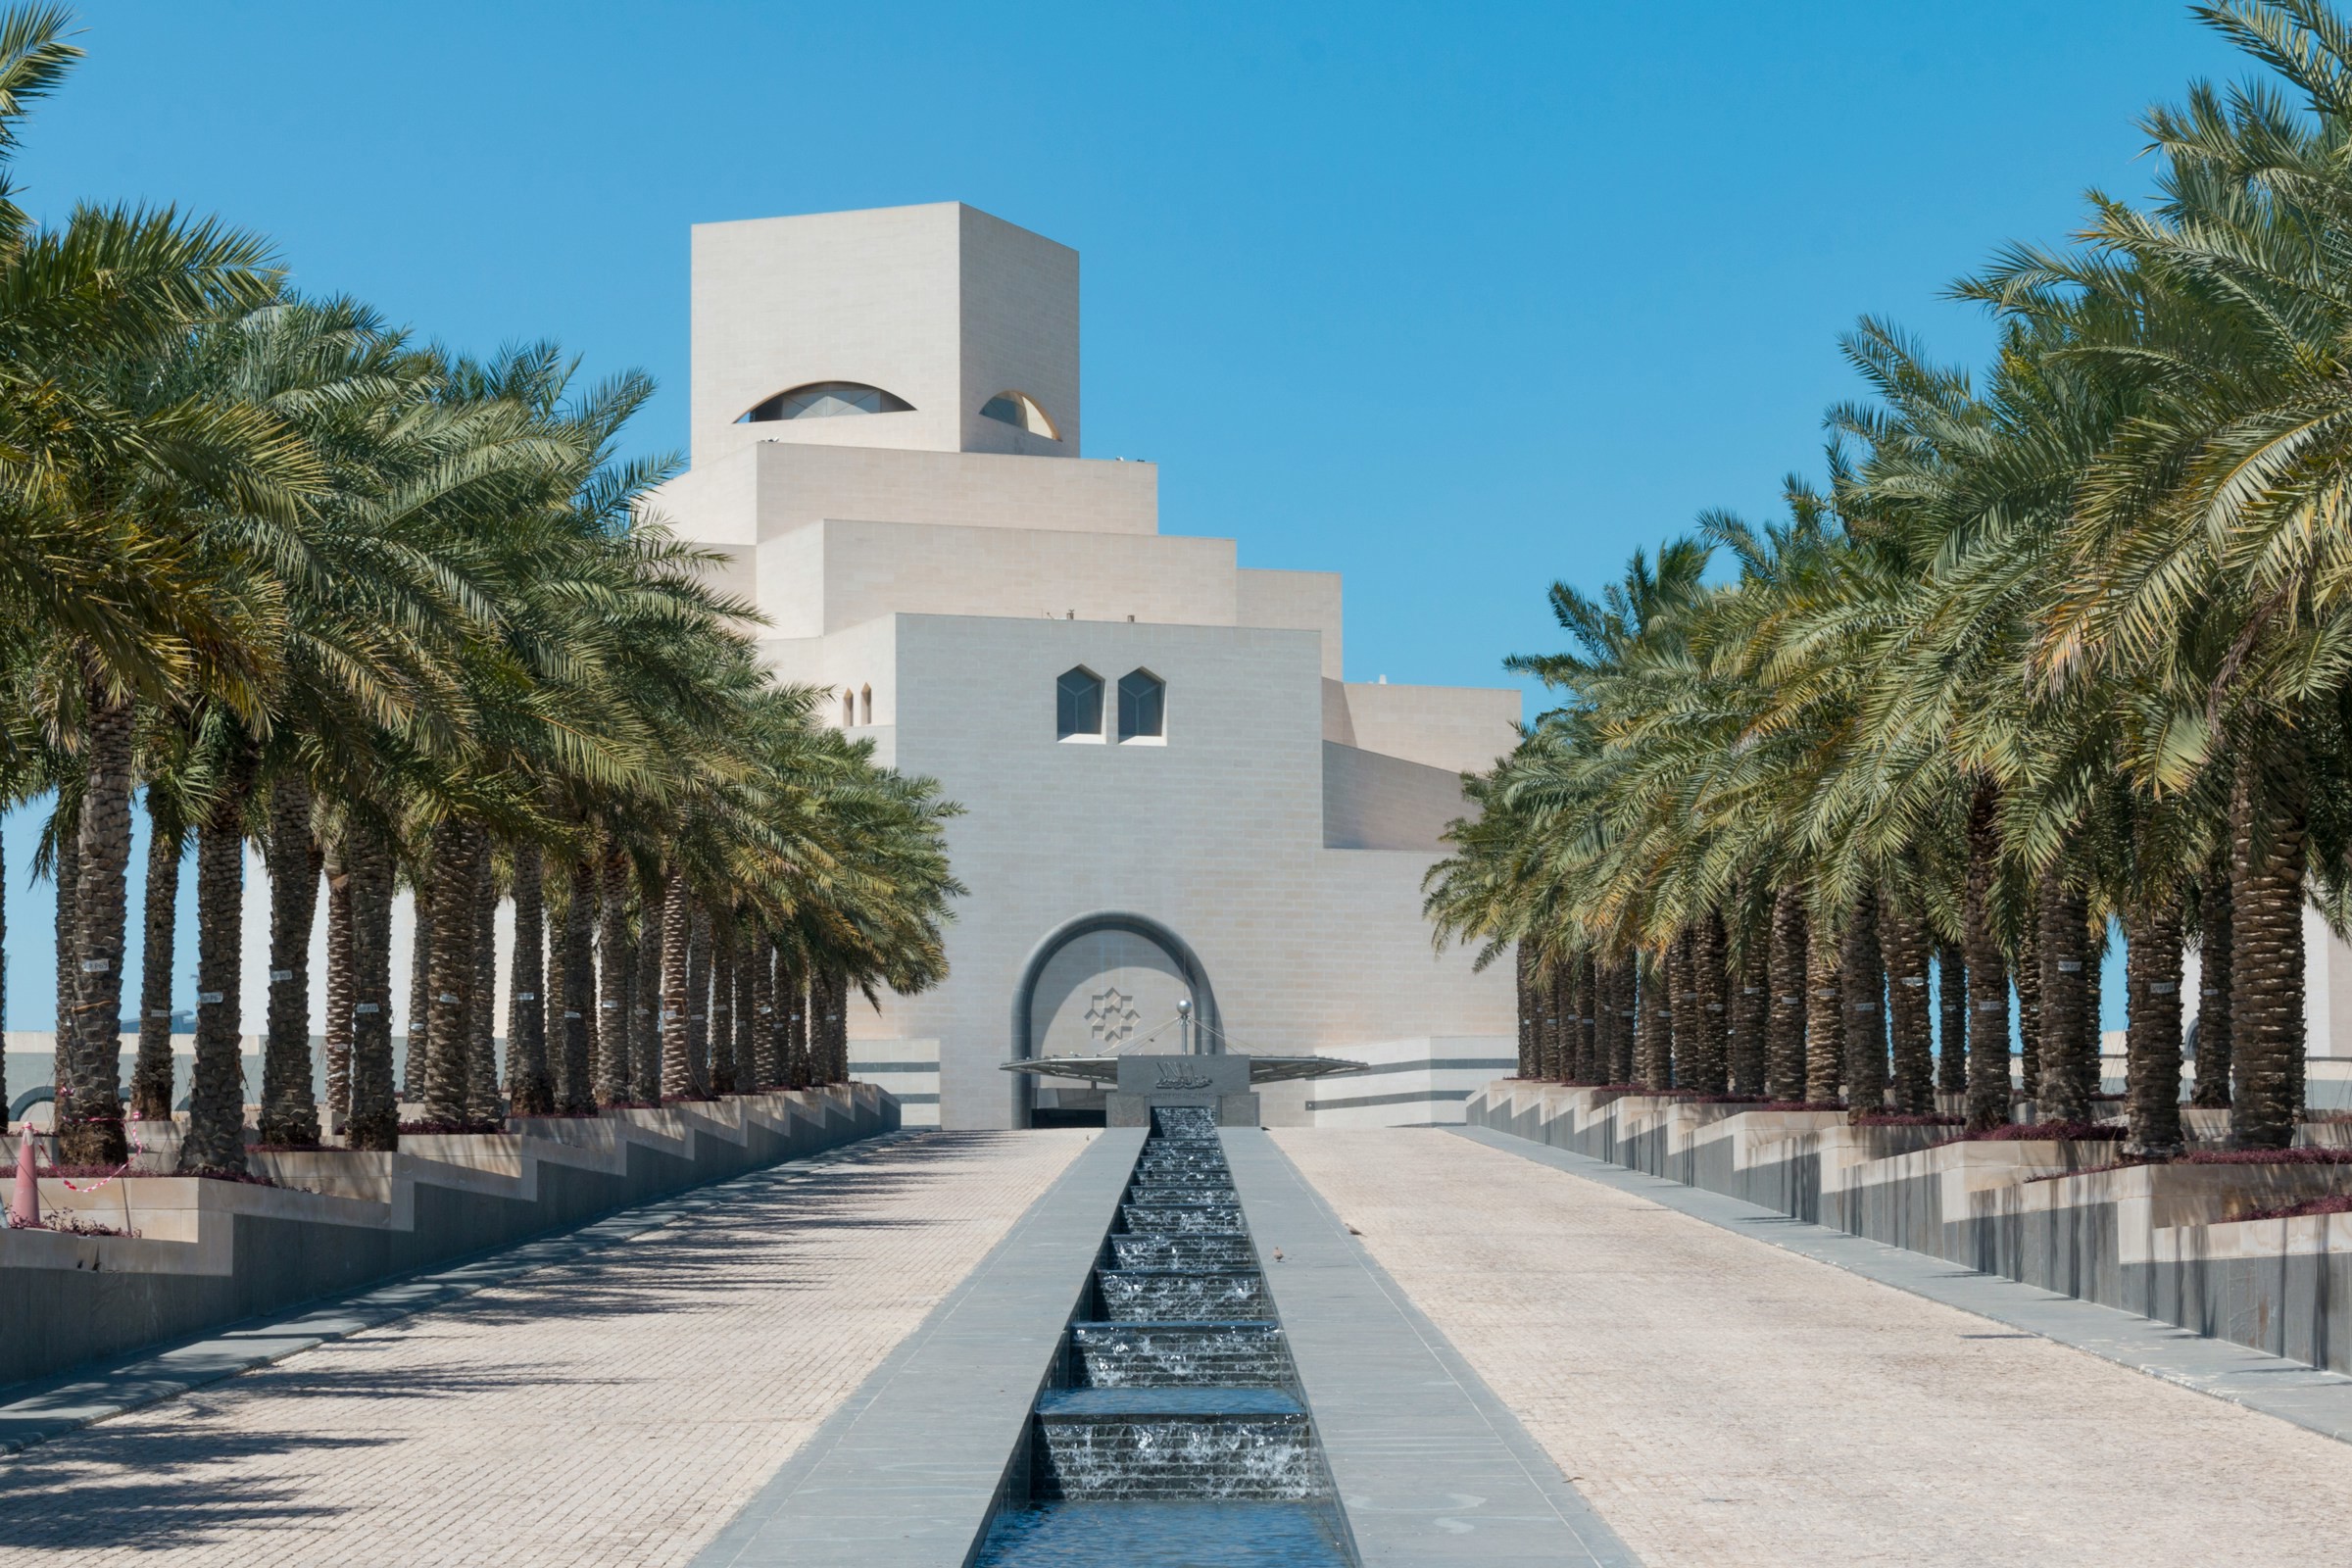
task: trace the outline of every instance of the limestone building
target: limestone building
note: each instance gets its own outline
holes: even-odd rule
[[[1086,1054],[1154,1038],[1173,1046],[1178,999],[1192,1000],[1211,1040],[1261,1053],[1337,1054],[1373,1062],[1374,1073],[1269,1092],[1268,1120],[1371,1123],[1457,1118],[1461,1093],[1512,1065],[1511,978],[1432,950],[1419,891],[1445,822],[1462,811],[1457,773],[1486,766],[1513,743],[1518,693],[1346,682],[1339,576],[1240,567],[1234,540],[1160,534],[1153,464],[1084,456],[1076,252],[958,203],[699,225],[693,233],[691,467],[650,503],[681,534],[725,552],[725,587],[760,606],[764,651],[780,677],[823,689],[829,720],[872,741],[883,763],[935,778],[966,813],[949,825],[953,866],[970,890],[947,935],[952,976],[933,992],[852,1007],[853,1062],[951,1127],[997,1127],[1100,1114],[1100,1091],[1000,1071],[1008,1055]]]

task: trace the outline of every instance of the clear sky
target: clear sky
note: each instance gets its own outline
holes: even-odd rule
[[[60,218],[75,199],[173,202],[270,234],[303,289],[356,294],[423,334],[470,350],[552,336],[600,371],[641,366],[665,388],[636,436],[641,451],[684,444],[688,225],[700,221],[957,198],[1078,248],[1083,257],[1088,451],[1158,462],[1165,531],[1238,537],[1244,564],[1345,571],[1348,678],[1495,684],[1502,656],[1555,645],[1542,594],[1555,576],[1592,585],[1709,506],[1767,512],[1786,472],[1818,469],[1820,411],[1855,391],[1836,340],[1864,312],[1894,318],[1949,358],[1977,359],[1990,340],[1983,318],[1937,293],[2005,240],[2062,238],[2086,187],[2144,188],[2136,115],[2197,74],[2240,75],[2238,59],[2166,0],[1619,4],[880,5],[97,0],[82,7],[88,61],[29,127],[15,174],[35,214]],[[11,1024],[46,1027],[47,901],[24,885],[30,839],[22,818],[8,829]]]

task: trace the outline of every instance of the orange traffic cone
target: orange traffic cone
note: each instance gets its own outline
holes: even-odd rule
[[[40,1228],[41,1224],[35,1162],[36,1135],[29,1126],[22,1126],[19,1133],[19,1153],[14,1191],[8,1213],[11,1228]]]

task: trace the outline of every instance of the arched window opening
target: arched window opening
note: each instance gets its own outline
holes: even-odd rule
[[[912,412],[912,406],[890,392],[866,384],[845,381],[827,381],[803,385],[774,395],[747,411],[736,422],[762,422],[869,414]]]
[[[870,685],[860,687],[859,706],[862,724],[870,726],[873,722],[872,693]]]
[[[842,724],[844,728],[855,727],[857,722],[856,696],[854,691],[845,688],[842,701]]]
[[[1165,683],[1148,670],[1139,668],[1120,678],[1118,686],[1118,731],[1120,741],[1164,738]]]
[[[1104,685],[1102,678],[1084,666],[1075,666],[1058,677],[1056,691],[1057,738],[1063,740],[1098,740],[1102,739]]]
[[[1041,406],[1026,394],[1009,389],[993,396],[980,410],[983,416],[1049,439],[1059,440],[1057,432]]]

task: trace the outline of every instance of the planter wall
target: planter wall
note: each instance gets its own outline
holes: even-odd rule
[[[2352,1214],[2258,1221],[2243,1216],[2352,1188],[2352,1166],[2289,1164],[2155,1165],[2106,1169],[2113,1146],[2046,1141],[1956,1142],[1947,1127],[1850,1127],[1841,1112],[1742,1111],[1741,1107],[1502,1079],[1466,1102],[1467,1122],[1733,1197],[1768,1209],[2333,1370],[2352,1372]],[[2303,1141],[2334,1142],[2337,1128],[2314,1124]]]
[[[94,1223],[138,1231],[137,1237],[80,1237],[59,1232],[0,1230],[0,1384],[50,1376],[76,1366],[582,1223],[620,1208],[897,1129],[898,1104],[882,1091],[855,1084],[846,1089],[776,1093],[574,1119],[517,1119],[514,1131],[493,1135],[407,1137],[397,1154],[254,1152],[252,1164],[279,1187],[149,1175],[124,1176],[94,1192],[74,1193],[57,1179],[40,1183],[44,1214],[73,1209]],[[13,1167],[16,1140],[0,1138]]]

